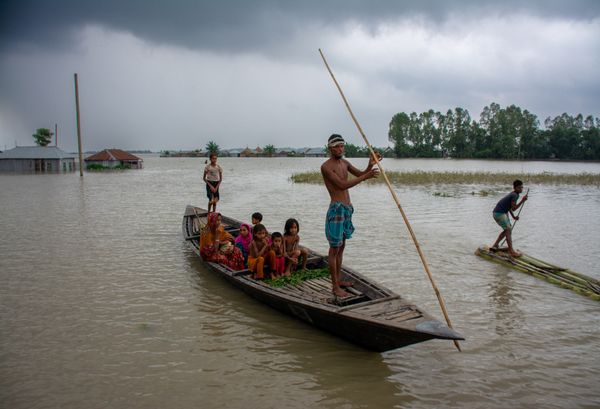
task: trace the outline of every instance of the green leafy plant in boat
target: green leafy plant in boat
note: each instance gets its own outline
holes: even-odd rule
[[[330,277],[329,268],[321,268],[319,269],[313,269],[301,270],[293,272],[290,276],[285,276],[272,279],[268,279],[264,281],[266,283],[274,287],[282,287],[287,285],[296,286],[302,282],[308,280],[322,278],[326,278]]]

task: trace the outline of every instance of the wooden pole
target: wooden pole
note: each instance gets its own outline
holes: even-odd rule
[[[80,177],[83,177],[83,167],[82,146],[81,137],[80,114],[79,100],[78,83],[78,74],[74,73],[75,94],[76,108],[76,121],[77,125],[78,147],[79,159]]]
[[[424,255],[419,244],[415,234],[395,192],[379,160],[356,118],[353,113],[345,96],[341,88],[327,62],[323,52],[319,48],[319,52],[327,69],[331,76],[341,96],[352,119],[365,142],[381,173],[399,210],[411,236],[435,293],[440,305],[444,316],[449,327],[453,328],[448,315],[443,298],[435,283]],[[454,340],[453,341],[457,349],[461,351],[458,341]]]

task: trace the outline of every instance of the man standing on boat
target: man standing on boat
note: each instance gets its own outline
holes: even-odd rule
[[[523,183],[520,179],[513,182],[513,191],[504,197],[498,202],[493,210],[493,217],[496,222],[503,230],[499,235],[496,241],[491,248],[493,250],[498,250],[498,247],[503,238],[506,238],[509,255],[513,257],[520,257],[522,254],[514,250],[512,243],[512,226],[508,214],[510,213],[514,220],[518,220],[519,216],[515,216],[513,212],[523,205],[523,204],[528,198],[527,194],[523,196],[522,200],[517,204],[520,193],[523,191]]]
[[[328,140],[328,149],[331,157],[321,165],[321,171],[325,185],[329,193],[331,200],[326,218],[325,231],[329,246],[328,260],[334,295],[344,297],[349,294],[341,288],[352,284],[341,281],[341,268],[346,239],[351,238],[354,228],[352,221],[353,208],[350,200],[349,189],[370,178],[378,177],[380,171],[373,167],[377,162],[371,157],[365,170],[361,171],[355,167],[347,160],[343,158],[345,140],[339,134],[332,134]],[[348,173],[352,174],[354,178],[348,180]],[[378,160],[382,160],[379,153]]]

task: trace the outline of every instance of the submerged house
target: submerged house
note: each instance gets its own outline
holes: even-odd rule
[[[66,152],[55,146],[24,146],[10,149],[0,153],[0,171],[11,172],[66,172],[75,171],[75,156]]]
[[[118,149],[106,149],[96,153],[84,159],[87,168],[90,165],[95,164],[110,168],[119,167],[117,166],[128,167],[135,169],[142,169],[144,160],[128,152]]]

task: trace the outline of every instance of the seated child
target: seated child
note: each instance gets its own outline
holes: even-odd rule
[[[256,212],[251,215],[252,220],[252,224],[251,233],[254,226],[260,223],[262,224],[263,216],[260,212]],[[270,246],[271,244],[271,238],[267,229],[267,239],[269,243]]]
[[[252,225],[254,226],[257,224],[261,223],[263,218],[262,214],[258,212],[254,212],[251,217],[252,221]]]
[[[249,246],[248,263],[248,269],[255,274],[253,274],[253,278],[258,279],[264,279],[264,269],[265,261],[269,255],[270,247],[266,238],[267,234],[266,228],[261,223],[254,225],[253,232],[253,239]]]
[[[248,256],[250,243],[252,242],[252,236],[250,232],[250,225],[244,223],[240,225],[240,231],[238,235],[235,239],[235,244],[241,251],[244,258],[244,267],[247,268],[248,266]]]
[[[298,263],[298,259],[301,255],[303,259],[302,270],[306,269],[306,267],[308,256],[308,251],[299,245],[300,238],[298,234],[299,230],[299,222],[295,219],[291,218],[286,221],[284,229],[284,236],[283,238],[286,262],[286,266],[285,275],[290,275],[292,271],[296,270]]]
[[[283,242],[283,238],[280,232],[274,232],[271,236],[272,241],[270,254],[271,278],[275,278],[279,277],[283,275],[285,271],[285,252]]]

